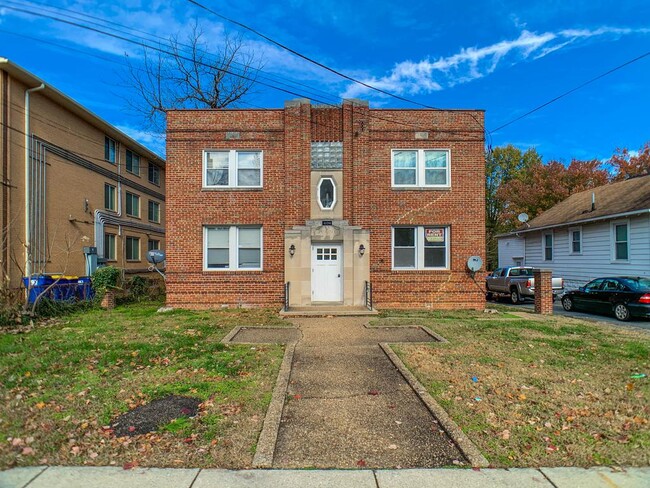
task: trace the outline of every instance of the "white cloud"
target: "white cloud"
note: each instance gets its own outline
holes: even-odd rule
[[[635,29],[603,26],[596,29],[566,29],[555,32],[536,33],[524,29],[517,39],[501,41],[487,46],[462,48],[455,54],[433,60],[429,58],[416,62],[409,60],[397,63],[387,75],[380,77],[368,77],[361,80],[370,85],[398,94],[414,94],[435,91],[481,78],[494,72],[501,63],[508,63],[512,64],[530,59],[538,59],[567,46],[586,39],[603,36],[616,37],[632,34],[650,34],[649,28]],[[357,97],[371,90],[358,84],[349,84],[341,97]]]
[[[164,157],[165,153],[165,134],[161,133],[145,131],[137,128],[125,125],[116,125],[116,128],[149,149],[155,153]]]

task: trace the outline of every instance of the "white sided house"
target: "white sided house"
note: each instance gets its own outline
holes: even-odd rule
[[[563,278],[567,289],[576,288],[597,277],[610,276],[650,276],[650,175],[644,175],[574,194],[529,222],[516,231],[498,236],[499,267],[521,265],[551,269],[554,276]]]

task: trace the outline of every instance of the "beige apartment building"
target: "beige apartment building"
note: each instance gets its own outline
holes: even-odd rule
[[[0,271],[5,286],[18,287],[22,276],[46,273],[82,276],[86,274],[89,248],[96,248],[99,261],[115,265],[133,273],[146,272],[148,267],[146,256],[148,249],[165,249],[165,161],[161,158],[73,100],[29,72],[6,59],[0,57],[0,167],[1,175],[0,220]]]

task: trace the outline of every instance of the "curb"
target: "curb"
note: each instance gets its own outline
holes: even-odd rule
[[[446,412],[433,398],[422,385],[408,369],[387,343],[379,343],[381,348],[428,409],[431,413],[439,422],[442,427],[454,442],[473,467],[488,467],[489,463],[477,447],[462,431]]]
[[[283,360],[278,375],[271,399],[264,421],[262,430],[258,439],[256,450],[253,458],[252,465],[255,468],[271,468],[273,461],[276,443],[285,401],[286,393],[288,387],[296,343],[287,344]]]

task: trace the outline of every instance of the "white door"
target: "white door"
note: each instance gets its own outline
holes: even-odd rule
[[[341,245],[322,244],[322,245],[312,245],[312,302],[342,302],[342,264]]]

